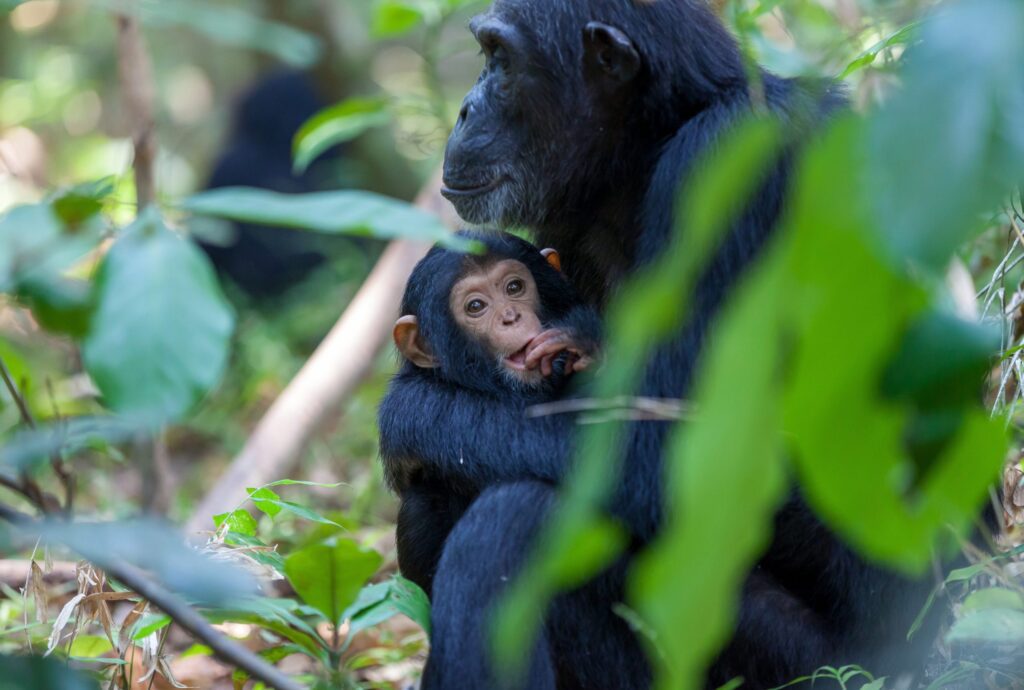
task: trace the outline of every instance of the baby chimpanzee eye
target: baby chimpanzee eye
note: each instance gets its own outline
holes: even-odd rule
[[[472,299],[466,304],[465,309],[466,313],[472,315],[476,315],[483,311],[487,304],[482,299]]]
[[[523,292],[525,288],[524,282],[520,279],[513,279],[508,283],[506,287],[506,291],[508,295],[517,295]]]

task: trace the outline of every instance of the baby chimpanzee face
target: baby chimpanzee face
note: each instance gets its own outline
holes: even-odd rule
[[[538,369],[528,370],[526,366],[527,347],[544,330],[539,316],[540,299],[536,283],[529,269],[521,261],[507,259],[472,268],[456,282],[450,293],[449,306],[453,317],[461,330],[469,337],[482,344],[486,351],[492,355],[503,369],[523,383],[534,383],[541,378]]]

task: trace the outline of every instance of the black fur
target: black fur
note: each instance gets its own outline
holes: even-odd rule
[[[380,446],[387,481],[402,499],[396,531],[401,572],[429,592],[445,538],[482,488],[501,479],[491,475],[476,475],[471,468],[485,467],[470,449],[478,447],[483,435],[496,446],[517,446],[542,440],[547,446],[533,448],[540,454],[550,453],[548,446],[557,446],[564,454],[571,428],[565,419],[526,419],[526,406],[555,399],[564,390],[565,374],[559,368],[537,389],[515,387],[500,376],[495,361],[477,341],[466,336],[458,326],[448,305],[452,287],[472,267],[503,259],[514,259],[524,263],[534,277],[541,303],[540,318],[545,327],[558,327],[571,331],[574,342],[587,352],[596,352],[600,337],[600,321],[595,309],[585,305],[565,278],[547,263],[535,246],[511,234],[486,234],[462,232],[463,236],[482,242],[488,251],[483,255],[466,255],[435,246],[417,265],[408,281],[401,312],[417,317],[421,336],[440,366],[428,370],[404,361],[379,409]],[[409,436],[404,418],[423,413],[445,417],[446,424]],[[528,474],[510,460],[507,477]],[[530,430],[528,436],[517,436],[511,425]],[[421,460],[420,449],[428,449],[429,457]],[[439,454],[447,457],[447,463],[437,463]]]
[[[664,251],[674,222],[677,193],[695,163],[751,105],[743,62],[735,42],[701,0],[497,0],[489,12],[471,24],[488,60],[479,82],[468,95],[446,152],[445,192],[466,220],[531,227],[539,243],[561,252],[570,281],[593,305],[604,305],[621,281]],[[484,406],[471,406],[472,414],[451,415],[461,393],[439,393],[423,380],[408,385],[409,407],[389,413],[389,433],[416,446],[418,470],[442,478],[446,486],[468,485],[482,493],[450,534],[433,585],[433,648],[423,680],[423,690],[498,688],[488,669],[485,623],[489,608],[530,553],[532,538],[566,473],[570,450],[563,416],[528,425],[517,415],[492,414]],[[708,672],[709,688],[743,675],[748,688],[771,688],[827,664],[859,663],[884,674],[915,662],[901,642],[923,599],[922,587],[870,566],[839,542],[795,495],[778,514],[774,541],[745,585],[735,638]],[[648,688],[651,673],[636,644],[610,610],[622,596],[625,565],[620,564],[580,590],[558,598],[547,615],[544,636],[535,649],[524,688]],[[791,151],[768,174],[699,280],[688,326],[654,354],[637,392],[654,397],[685,397],[710,323],[740,275],[765,244],[783,209]],[[610,508],[631,531],[636,548],[649,543],[662,521],[662,447],[669,425],[639,421],[628,426],[625,463]],[[766,73],[760,76],[765,105],[800,139],[800,132],[844,104],[835,86],[785,80]],[[602,52],[608,43],[592,42],[591,21],[609,25],[628,37],[641,62],[634,78],[616,82],[614,75],[629,72],[629,53]]]

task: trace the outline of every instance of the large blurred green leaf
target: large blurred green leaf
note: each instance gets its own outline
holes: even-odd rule
[[[119,237],[104,259],[97,278],[98,304],[90,332],[83,344],[83,357],[87,370],[101,390],[105,404],[124,416],[156,423],[180,417],[218,382],[226,362],[233,325],[233,314],[218,285],[208,260],[191,242],[167,228],[155,212],[147,211]]]
[[[386,102],[382,99],[353,98],[320,111],[303,125],[294,136],[293,147],[294,169],[296,173],[301,173],[319,156],[333,146],[351,140],[370,128],[386,124],[391,120],[391,114],[386,108]]]
[[[656,262],[625,286],[609,310],[610,338],[607,348],[607,363],[595,383],[594,397],[604,400],[633,395],[653,347],[676,332],[686,320],[693,288],[705,264],[743,206],[742,201],[753,193],[783,141],[778,123],[772,119],[743,121],[723,137],[713,156],[700,161],[690,183],[682,188],[677,230],[670,245]],[[541,541],[539,551],[512,586],[499,611],[495,640],[497,662],[510,671],[523,658],[519,650],[527,648],[538,623],[538,614],[559,589],[575,585],[608,564],[616,553],[616,535],[606,530],[593,534],[606,519],[600,512],[601,503],[617,477],[623,425],[617,422],[590,425],[580,434],[575,471],[564,492],[563,501]],[[696,645],[684,651],[677,663],[688,668],[699,663],[704,648]],[[720,562],[717,548],[712,559],[708,553],[690,555],[708,566]],[[690,586],[707,593],[694,582],[684,583],[686,574],[670,583],[673,588]],[[589,563],[578,562],[577,543],[587,545]],[[694,578],[712,578],[706,568],[692,571]],[[739,549],[734,555],[740,562],[753,556]],[[661,592],[665,598],[676,600],[671,593]]]
[[[32,534],[22,534],[21,539],[29,539],[36,533],[48,542],[63,544],[101,568],[108,564],[127,564],[152,573],[160,583],[170,590],[202,605],[227,605],[259,592],[254,579],[242,568],[202,554],[186,544],[181,534],[167,524],[149,519],[108,523],[56,522],[43,523],[25,530]]]
[[[342,614],[356,598],[364,584],[376,571],[383,559],[376,551],[362,547],[352,539],[336,538],[304,548],[289,555],[285,561],[285,573],[289,581],[304,601],[318,610],[333,624],[340,624]]]
[[[0,656],[0,690],[97,690],[99,686],[94,680],[72,670],[58,660],[27,656],[20,657],[8,656]]]
[[[970,394],[953,400],[955,414],[943,430],[944,442],[929,447],[930,455],[918,468],[904,448],[905,435],[919,406],[911,392],[958,383],[985,353],[975,336],[953,338],[951,333],[931,333],[938,341],[923,347],[917,325],[934,300],[923,285],[888,261],[880,245],[865,191],[864,126],[860,120],[850,117],[834,126],[809,155],[798,176],[790,223],[791,241],[787,272],[793,282],[789,301],[795,346],[786,389],[784,427],[790,435],[806,496],[840,534],[869,556],[916,574],[931,564],[935,543],[952,525],[961,530],[971,523],[1005,453],[1005,437],[999,423],[991,421]],[[885,392],[886,376],[904,396],[898,402]],[[930,360],[908,363],[907,350]],[[893,374],[892,361],[904,369]],[[946,347],[940,358],[931,351]]]
[[[318,60],[322,51],[322,42],[315,36],[287,25],[263,19],[254,12],[228,5],[197,0],[176,0],[172,3],[150,0],[139,3],[127,3],[123,0],[92,0],[92,2],[104,6],[113,11],[138,11],[144,25],[155,28],[174,26],[185,27],[221,44],[267,53],[294,67],[308,67]]]
[[[369,192],[348,190],[299,194],[285,194],[247,187],[227,187],[200,193],[185,200],[183,208],[194,213],[239,221],[309,230],[329,234],[372,236],[387,239],[401,238],[433,243],[438,242],[455,249],[470,250],[473,244],[452,235],[436,217],[403,202]]]
[[[658,539],[635,565],[630,594],[644,620],[655,632],[661,654],[654,662],[664,664],[658,675],[658,688],[696,687],[696,682],[730,634],[734,624],[742,582],[771,537],[772,517],[787,488],[780,432],[781,408],[781,382],[777,375],[781,358],[781,317],[784,301],[783,263],[777,251],[744,284],[722,318],[713,336],[715,344],[699,374],[694,396],[700,415],[691,423],[677,426],[667,445],[669,518]],[[699,627],[678,624],[681,620],[701,622]],[[736,503],[738,486],[742,486],[740,506]],[[682,563],[701,565],[681,568]]]
[[[978,0],[948,4],[922,25],[921,42],[905,54],[905,84],[872,119],[870,180],[880,234],[899,258],[913,258],[940,270],[953,250],[979,226],[978,213],[990,210],[1024,179],[1024,41],[1020,41],[1024,17],[1024,4],[1013,0]]]
[[[78,417],[38,425],[34,428],[18,430],[0,449],[0,466],[9,467],[19,472],[31,470],[35,464],[48,461],[54,454],[73,453],[100,443],[120,443],[138,437],[143,430],[137,426],[116,417]]]

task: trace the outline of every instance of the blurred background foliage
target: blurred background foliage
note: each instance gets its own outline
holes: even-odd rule
[[[481,58],[465,24],[486,3],[476,0],[27,0],[0,0],[0,357],[9,385],[0,389],[0,464],[11,505],[68,509],[67,484],[74,484],[74,513],[89,520],[120,520],[145,512],[183,522],[350,301],[390,237],[439,238],[438,221],[393,200],[410,201],[435,172],[461,97],[477,77]],[[1002,438],[973,406],[973,380],[990,376],[986,406],[1017,438],[1019,422],[1024,208],[1003,182],[1020,172],[1024,115],[1019,2],[982,2],[955,23],[936,24],[916,63],[902,60],[933,3],[913,0],[729,0],[715,5],[754,62],[782,75],[841,77],[858,113],[890,113],[846,125],[807,166],[790,231],[798,240],[758,276],[760,304],[741,303],[724,339],[741,353],[760,332],[751,317],[815,321],[810,305],[778,306],[794,287],[778,277],[784,266],[824,289],[837,308],[826,328],[842,330],[857,308],[884,305],[886,323],[919,318],[899,354],[887,394],[916,411],[922,449],[951,427],[980,430],[959,453],[986,455],[967,483],[995,474]],[[120,562],[151,572],[160,585],[199,605],[220,631],[260,650],[264,660],[321,687],[404,687],[416,677],[426,646],[425,601],[396,571],[392,529],[396,503],[383,486],[376,458],[375,410],[395,360],[386,350],[332,427],[312,441],[293,482],[250,488],[247,504],[209,519],[216,536],[199,555],[234,561],[237,571],[179,567],[194,555],[158,523],[124,521],[105,534],[46,524],[1,544],[13,574],[0,573],[0,654],[50,651],[121,686],[152,673],[156,688],[178,679],[198,688],[238,687],[250,680],[148,605],[115,571]],[[982,678],[1005,688],[1024,681],[976,650],[963,659],[948,653],[955,641],[994,642],[997,656],[1024,642],[1024,591],[1013,552],[1024,510],[1019,457],[1011,457],[1004,486],[1009,532],[985,549],[967,546],[973,565],[948,576],[962,626],[940,645],[932,682]],[[676,583],[659,583],[658,554],[646,563],[632,614],[652,627],[657,649],[682,650],[665,677],[684,678],[728,630],[730,588],[764,535],[753,528],[722,564],[722,589],[665,595]],[[899,495],[880,512],[872,495],[835,493],[827,487],[869,485],[880,476],[808,461],[797,471],[820,492],[816,502],[857,546],[906,569],[927,562],[933,526],[901,534]],[[116,13],[137,10],[153,65],[157,208],[137,214],[131,118],[121,97]],[[774,351],[767,346],[741,371],[725,365],[699,393],[734,424],[765,431],[771,424],[720,391],[743,384],[781,406],[814,407],[822,392],[779,392],[767,378]],[[760,525],[782,488],[779,459],[763,444],[724,450],[747,463],[718,467],[739,472],[762,460],[757,490],[726,492],[744,504],[711,521],[723,532]],[[738,188],[730,171],[755,169],[780,135],[755,133],[700,190],[710,202],[689,207],[711,243]],[[627,393],[653,333],[622,315],[650,315],[626,296],[610,348],[629,354],[601,385],[606,397]],[[0,658],[15,687],[73,687],[62,665]],[[89,568],[76,578],[47,565],[37,537],[62,543],[107,571],[114,585]],[[669,275],[676,287],[703,251],[676,254],[633,294],[649,302]],[[544,596],[550,586],[582,576],[564,569],[579,554],[564,548],[524,596]],[[714,622],[700,645],[673,636],[673,610]],[[679,562],[714,531],[695,535],[679,528],[659,556]],[[808,445],[836,443],[820,420],[793,415],[793,427],[807,426]],[[321,194],[315,203],[249,195],[236,186]],[[811,249],[848,260],[848,273],[836,277],[806,257]],[[877,472],[902,472],[897,487],[912,487],[928,468],[880,463]],[[893,519],[884,533],[859,533],[856,512],[868,504],[871,519]],[[260,597],[239,598],[247,569],[272,582]],[[943,319],[975,308],[993,328],[974,330]],[[814,246],[812,228],[831,213],[840,234]],[[611,448],[615,425],[599,425],[583,448]],[[862,413],[867,427],[878,409],[850,398],[835,414]],[[580,507],[603,490],[594,472],[580,480]],[[918,406],[939,387],[964,380],[943,405]],[[835,350],[818,349],[827,357],[800,374],[813,379],[833,365]],[[595,524],[568,521],[557,547]],[[698,441],[718,454],[721,429],[705,429]],[[927,348],[954,333],[951,360]],[[852,363],[863,343],[855,331],[845,342]],[[892,240],[880,248],[862,235],[875,229]],[[945,505],[929,519],[967,518]],[[836,381],[834,400],[861,392]],[[684,308],[675,295],[653,308]],[[261,229],[260,220],[304,230]],[[26,486],[56,499],[17,493]],[[940,371],[913,366],[938,360]],[[156,543],[170,556],[151,558]]]

